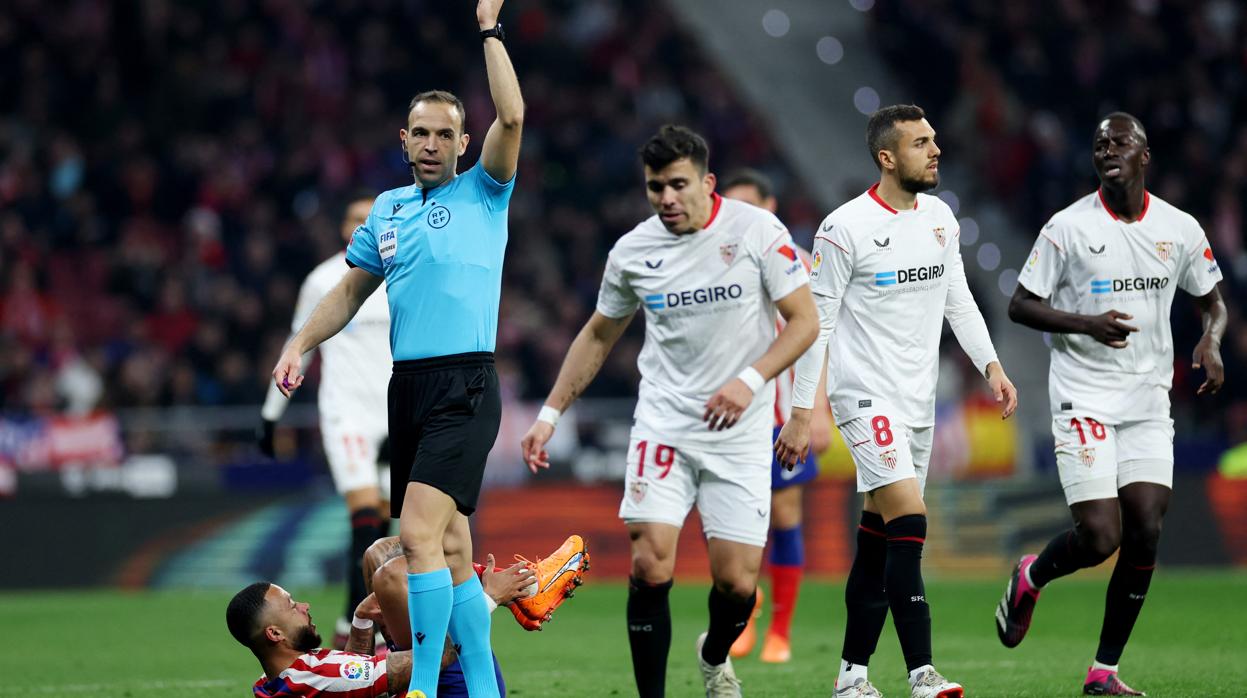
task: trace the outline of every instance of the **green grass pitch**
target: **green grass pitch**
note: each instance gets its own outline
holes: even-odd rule
[[[111,591],[0,594],[0,625],[8,639],[0,659],[0,696],[106,696],[110,698],[245,696],[259,669],[249,654],[230,639],[222,619],[229,594],[213,592],[128,593]],[[949,677],[966,685],[968,696],[1080,696],[1081,682],[1097,643],[1106,580],[1102,577],[1063,579],[1044,592],[1030,636],[1017,650],[1004,650],[995,639],[992,612],[1003,588],[1001,580],[933,580],[927,584],[933,615],[936,665]],[[1247,606],[1242,599],[1247,573],[1191,572],[1160,569],[1123,662],[1123,679],[1152,696],[1247,696]],[[543,633],[524,633],[504,609],[494,615],[494,643],[512,696],[634,696],[623,618],[625,588],[617,583],[600,583],[591,576]],[[794,621],[794,660],[788,665],[763,665],[754,657],[735,660],[747,696],[830,696],[837,668],[843,622],[842,583],[806,582]],[[701,696],[692,646],[706,619],[706,582],[678,582],[672,596],[674,635],[668,674],[669,697]],[[902,658],[889,622],[871,667],[871,678],[886,696],[907,696]],[[320,629],[329,629],[341,603],[340,589],[292,590],[298,599],[308,600]]]

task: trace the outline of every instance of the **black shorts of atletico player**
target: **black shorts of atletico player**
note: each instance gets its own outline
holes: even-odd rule
[[[408,481],[423,483],[442,491],[454,500],[459,512],[469,516],[476,510],[488,454],[497,438],[501,415],[501,401],[497,374],[492,352],[472,352],[415,360],[395,361],[388,393],[392,499],[391,516],[399,519]]]

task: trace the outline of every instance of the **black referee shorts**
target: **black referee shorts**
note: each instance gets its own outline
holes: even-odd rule
[[[416,360],[395,361],[388,394],[391,459],[391,516],[399,518],[408,482],[419,482],[437,488],[453,498],[460,512],[469,516],[476,508],[487,457],[497,437],[501,414],[501,400],[493,353],[475,352]]]

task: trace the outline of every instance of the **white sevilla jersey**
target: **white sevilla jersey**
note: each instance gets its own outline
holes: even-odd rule
[[[943,321],[947,316],[961,345],[981,373],[997,358],[981,314],[968,288],[959,248],[959,225],[949,207],[936,197],[918,193],[913,210],[897,212],[876,195],[877,185],[829,214],[815,237],[811,287],[819,304],[825,332],[830,324],[828,391],[837,425],[861,416],[892,412],[913,429],[934,424],[935,389],[938,375],[938,353]],[[798,380],[813,387],[819,375],[802,371]]]
[[[808,284],[808,276],[787,230],[772,213],[751,205],[715,196],[711,218],[703,230],[683,235],[671,234],[654,215],[620,238],[609,255],[596,310],[609,318],[625,317],[644,306],[647,333],[637,364],[642,375],[633,431],[677,448],[685,446],[725,453],[753,450],[770,439],[775,397],[774,386],[768,383],[757,394],[737,424],[724,431],[710,431],[703,419],[707,400],[746,367],[763,355],[775,338],[776,301]]]
[[[1140,329],[1129,336],[1126,348],[1112,348],[1085,334],[1059,334],[1052,337],[1049,389],[1053,413],[1074,412],[1110,423],[1169,416],[1168,392],[1173,382],[1173,344],[1170,321],[1171,306],[1178,286],[1194,296],[1205,296],[1223,278],[1203,230],[1193,217],[1146,191],[1142,213],[1133,224],[1119,219],[1107,206],[1097,190],[1054,215],[1041,232],[1019,277],[1020,284],[1056,309],[1084,315],[1098,315],[1113,309],[1134,316],[1122,322]]]
[[[781,428],[786,422],[791,411],[793,387],[793,383],[795,379],[795,367],[789,367],[781,372],[774,381],[776,399],[774,409],[774,427]],[[808,273],[812,262],[811,254],[801,247],[796,247],[798,254]],[[776,332],[782,331],[786,323],[781,316],[777,316],[776,325]]]
[[[320,345],[323,362],[318,397],[318,406],[321,420],[340,419],[350,424],[365,423],[371,425],[388,423],[388,384],[393,369],[390,345],[390,319],[383,283],[362,305],[356,314],[344,329]],[[345,252],[341,252],[319,264],[306,278],[300,290],[292,324],[292,332],[298,332],[320,302],[348,272],[349,268],[345,260]],[[287,404],[275,386],[271,386],[262,415],[267,419],[278,419]]]

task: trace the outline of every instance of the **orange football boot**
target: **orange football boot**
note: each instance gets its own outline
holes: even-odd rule
[[[524,627],[530,630],[540,629],[540,625],[551,620],[553,611],[574,594],[574,590],[583,583],[583,576],[589,569],[589,555],[583,539],[578,535],[570,535],[554,553],[536,562],[537,591],[533,596],[515,601],[512,605],[513,612]],[[520,620],[521,615],[538,626],[534,628]],[[523,557],[517,555],[516,559],[527,562]]]
[[[756,590],[754,609],[744,630],[732,645],[729,651],[729,657],[744,657],[751,653],[756,643],[757,634],[756,621],[761,615],[763,606],[764,594],[760,585]]]
[[[791,659],[791,654],[790,641],[780,635],[768,632],[765,637],[762,650],[760,656],[761,661],[767,663],[788,663]]]

